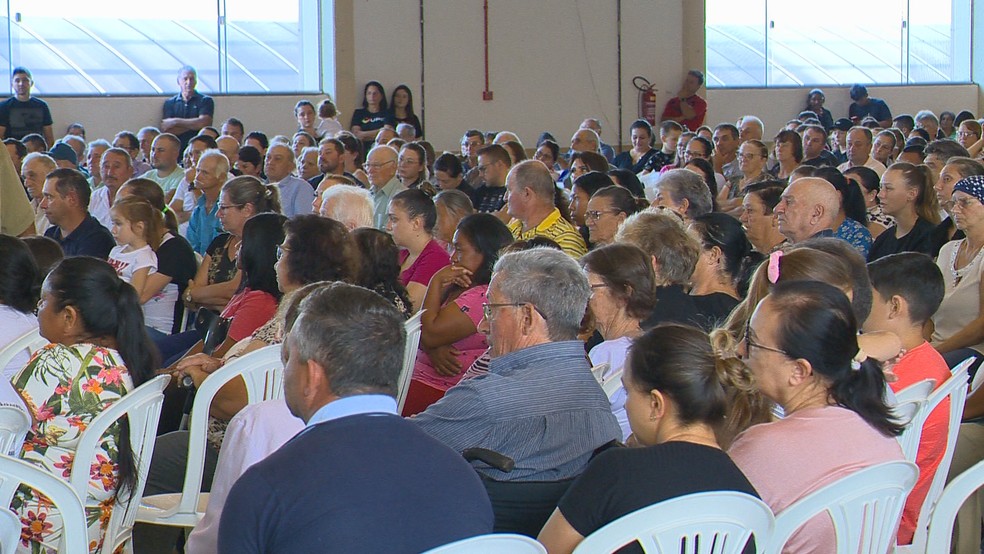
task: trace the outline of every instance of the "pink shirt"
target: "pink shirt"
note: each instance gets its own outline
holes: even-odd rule
[[[919,468],[919,476],[915,486],[907,498],[897,539],[897,544],[906,545],[911,543],[918,520],[919,514],[946,447],[949,419],[950,403],[948,397],[929,415],[922,429],[916,459],[916,463]],[[906,353],[893,368],[898,380],[889,384],[891,389],[896,393],[911,385],[928,378],[937,380],[934,389],[939,387],[951,377],[951,373],[944,359],[927,341]]]
[[[462,353],[458,358],[463,372],[450,377],[438,374],[431,364],[430,358],[423,350],[419,350],[414,369],[413,378],[437,389],[446,390],[459,382],[467,369],[473,362],[487,350],[489,346],[485,334],[476,332],[456,342],[451,345]],[[489,285],[477,285],[463,292],[453,301],[463,313],[471,319],[476,329],[483,317],[482,305],[486,300],[486,292]]]
[[[904,459],[899,442],[894,438],[883,435],[869,425],[856,412],[837,406],[801,409],[776,422],[755,425],[738,435],[728,453],[768,505],[778,514],[795,501],[824,486],[857,471],[876,464]],[[827,514],[821,514],[811,520],[792,536],[783,549],[785,553],[808,554],[836,554],[833,526]]]
[[[222,318],[232,318],[227,337],[237,342],[251,335],[254,331],[272,318],[277,310],[277,301],[275,297],[265,291],[255,291],[247,288],[231,297],[221,314]]]
[[[435,273],[450,264],[450,257],[447,251],[435,240],[431,240],[425,247],[414,262],[400,274],[400,281],[405,286],[412,282],[427,286]],[[400,250],[400,264],[409,256],[409,252],[405,250]]]

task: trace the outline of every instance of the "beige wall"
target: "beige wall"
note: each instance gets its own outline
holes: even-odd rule
[[[469,127],[517,132],[527,146],[532,145],[541,131],[550,130],[565,147],[583,117],[596,116],[604,123],[603,140],[617,144],[619,127],[625,131],[637,115],[637,93],[630,80],[640,74],[656,84],[659,105],[675,94],[687,67],[702,63],[704,50],[703,9],[693,0],[622,0],[622,119],[618,120],[616,3],[612,0],[489,0],[489,51],[491,102],[481,100],[484,86],[482,4],[479,0],[423,0],[425,23],[423,41],[425,75],[421,83],[421,41],[418,0],[334,0],[336,93],[346,126],[366,80],[381,80],[389,92],[396,84],[406,83],[413,89],[418,113],[423,108],[428,139],[439,149],[457,149],[462,132]],[[119,129],[158,124],[163,97],[126,97],[118,98],[50,98],[57,137],[72,120],[84,122],[91,138],[110,138]],[[800,112],[807,89],[707,90],[709,124],[734,120],[748,112],[762,116],[770,133]],[[321,96],[289,95],[285,96],[222,96],[216,98],[216,124],[233,115],[243,119],[248,129],[262,129],[271,135],[291,133],[296,128],[291,109],[300,97],[318,101]],[[978,85],[871,88],[871,95],[887,99],[894,113],[914,113],[920,108],[980,111]],[[845,114],[850,101],[845,88],[828,87],[827,105],[837,118]]]

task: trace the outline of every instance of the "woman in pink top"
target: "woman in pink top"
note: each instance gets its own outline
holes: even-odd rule
[[[768,505],[777,513],[813,491],[871,465],[904,459],[896,438],[903,427],[891,418],[891,413],[884,400],[886,386],[881,367],[870,358],[858,363],[857,324],[846,294],[828,284],[814,281],[778,282],[751,316],[740,350],[761,392],[782,407],[786,417],[776,422],[755,425],[739,435],[728,452]],[[835,553],[834,531],[828,515],[818,515],[794,533],[782,551],[789,553]]]
[[[431,279],[437,271],[451,264],[449,255],[433,236],[437,215],[436,209],[432,199],[419,189],[407,189],[396,194],[389,203],[387,229],[391,234],[395,243],[402,248],[400,261],[401,265],[400,280],[406,288],[412,302],[414,311],[420,309],[426,289]]]
[[[492,214],[468,215],[459,222],[453,237],[452,264],[438,271],[431,280],[423,300],[421,322],[420,352],[417,357],[412,380],[404,409],[404,415],[411,415],[422,411],[442,397],[447,389],[458,383],[464,372],[489,346],[486,337],[476,329],[483,316],[482,304],[486,302],[486,291],[500,250],[512,242],[513,237],[507,226]]]

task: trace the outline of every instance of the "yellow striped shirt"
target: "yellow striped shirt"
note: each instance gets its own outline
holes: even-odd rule
[[[517,240],[529,240],[536,236],[542,236],[550,239],[558,243],[563,251],[576,259],[587,253],[587,247],[582,237],[576,228],[569,222],[561,217],[559,209],[555,208],[543,221],[534,227],[524,231],[522,222],[514,218],[507,226]]]

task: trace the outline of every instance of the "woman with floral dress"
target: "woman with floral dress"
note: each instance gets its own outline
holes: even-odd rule
[[[38,314],[40,334],[52,343],[38,351],[12,381],[33,416],[33,426],[26,438],[21,456],[26,461],[68,480],[75,462],[76,450],[83,432],[95,417],[126,394],[153,376],[155,350],[144,329],[143,315],[135,290],[117,277],[114,269],[104,261],[86,257],[65,258],[52,272],[43,284]],[[82,460],[90,469],[88,492],[85,499],[90,552],[96,552],[101,548],[117,494],[126,496],[137,480],[127,425],[117,423],[109,428],[92,459]],[[60,542],[62,522],[58,511],[44,496],[23,485],[14,496],[11,506],[20,516],[23,527],[18,552],[40,553],[55,550]]]

